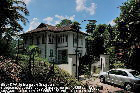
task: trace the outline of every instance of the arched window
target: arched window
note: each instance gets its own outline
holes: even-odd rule
[[[50,49],[50,57],[53,57],[53,49]]]

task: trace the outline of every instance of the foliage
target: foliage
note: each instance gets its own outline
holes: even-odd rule
[[[103,34],[107,26],[106,24],[100,24],[96,27],[96,31],[97,31],[101,34]]]
[[[39,47],[35,45],[32,45],[28,46],[26,50],[29,55],[33,55],[38,56],[40,55],[41,51]]]
[[[118,61],[113,64],[114,67],[112,68],[126,68],[125,64],[120,61]]]
[[[79,85],[83,85],[83,84],[75,79],[76,78],[72,76],[67,72],[59,68],[58,66],[54,65],[54,73],[53,70],[53,64],[50,63],[45,59],[37,57],[35,57],[35,64],[34,69],[32,66],[32,76],[34,80],[32,80],[28,79],[29,75],[28,77],[28,59],[29,57],[26,55],[19,55],[19,56],[22,60],[19,61],[23,68],[23,70],[22,74],[26,74],[24,76],[22,75],[24,77],[20,77],[22,78],[22,82],[26,82],[39,83],[52,84],[52,83],[56,85],[56,86],[60,86],[61,82],[64,82],[64,86],[71,87],[73,87]],[[27,63],[26,65],[23,64]]]
[[[22,23],[25,25],[28,20],[23,16],[27,16],[29,13],[26,7],[26,4],[21,0],[0,0],[0,46],[1,44],[0,49],[3,51],[0,51],[0,55],[9,55],[9,56],[13,54],[14,54],[16,53],[12,53],[16,50],[15,44],[16,40],[12,38],[14,37],[12,36],[16,36],[18,32],[23,30],[22,26],[19,24]]]
[[[120,10],[121,10],[120,16],[115,19],[116,25],[117,28],[120,33],[120,39],[124,41],[123,42],[129,43],[132,44],[134,42],[138,41],[140,39],[139,35],[140,33],[139,33],[140,17],[140,12],[139,5],[135,3],[135,0],[129,0],[126,2],[122,4],[124,5],[120,6]]]
[[[75,21],[73,22],[72,23],[72,24],[79,25],[80,25],[80,23],[76,21]]]
[[[88,66],[89,65],[81,64],[80,62],[79,66],[80,64],[79,69],[79,75],[85,75],[83,74],[88,75],[90,72]]]
[[[107,25],[105,24],[101,24],[97,25],[96,26],[94,22],[89,22],[89,25],[88,23],[86,27],[88,34],[89,32],[89,36],[86,37],[87,45],[86,43],[87,47],[87,56],[89,57],[85,58],[89,60],[87,61],[86,61],[89,66],[89,72],[91,69],[91,64],[95,62],[95,58],[99,58],[100,54],[104,54],[105,52],[105,48],[107,47],[109,40],[109,33],[107,29]]]
[[[1,13],[0,20],[1,18],[0,23],[0,32],[3,33],[5,29],[6,27],[7,29],[7,27],[12,29],[12,31],[19,31],[23,29],[21,25],[19,23],[20,20],[23,24],[26,24],[27,20],[23,15],[24,13],[24,15],[28,15],[29,13],[29,12],[26,7],[26,3],[25,5],[24,1],[20,0],[1,0],[0,3],[0,15]]]
[[[116,53],[117,48],[118,50],[118,45],[117,47],[116,43],[118,40],[119,34],[118,36],[119,32],[115,29],[117,28],[114,26],[103,24],[99,24],[98,26],[97,24],[94,30],[95,31],[90,31],[93,32],[92,34],[87,37],[87,54],[91,56],[92,58],[90,59],[94,61],[91,63],[95,62],[95,58],[99,58],[99,55],[102,54],[108,54],[109,56],[110,68],[113,68],[114,67],[113,64],[118,61]]]
[[[109,40],[109,33],[107,29],[106,30],[107,26],[106,24],[100,24],[95,27],[96,28],[87,28],[87,32],[89,30],[93,30],[94,29],[94,31],[90,31],[90,32],[94,32],[89,36],[87,38],[87,44],[88,42],[87,47],[87,52],[89,52],[88,55],[90,55],[94,57],[94,56],[99,57],[99,55],[104,53],[105,52],[104,49],[107,44],[108,44]],[[87,27],[89,25],[88,23]]]
[[[136,3],[135,0],[129,0],[124,3],[120,7],[121,12],[119,17],[118,17],[114,20],[116,23],[116,28],[119,33],[118,34],[116,47],[119,49],[120,49],[124,50],[122,51],[123,55],[120,60],[120,61],[124,62],[127,67],[130,67],[134,69],[139,69],[140,65],[137,61],[139,60],[136,60],[136,56],[135,54],[136,54],[133,50],[132,48],[131,50],[131,46],[136,46],[136,43],[139,43],[140,37],[140,31],[139,33],[140,29],[139,30],[140,22],[140,8],[139,4]],[[136,63],[137,64],[132,64],[132,63]],[[135,57],[133,56],[135,55]],[[139,68],[138,66],[139,64]]]
[[[21,67],[13,62],[15,61],[10,58],[7,58],[3,56],[0,56],[0,75],[1,79],[0,77],[0,83],[10,83],[19,82],[20,78],[19,76],[20,76],[21,71]],[[1,91],[3,89],[2,87]]]
[[[95,22],[90,21],[87,25],[86,27],[87,31],[85,32],[89,33],[93,33],[93,31],[94,31],[96,26]]]
[[[11,83],[15,83],[22,84],[20,83],[29,84],[33,84],[35,85],[41,83],[41,84],[45,84],[49,85],[54,84],[55,87],[59,88],[61,86],[68,87],[70,89],[75,87],[76,86],[80,86],[84,87],[84,85],[80,82],[75,79],[75,78],[65,71],[59,68],[58,66],[54,65],[54,71],[53,73],[53,68],[52,64],[49,63],[45,60],[44,59],[40,60],[41,58],[39,59],[40,61],[35,60],[36,63],[41,63],[39,64],[35,64],[34,69],[32,66],[32,76],[30,79],[28,72],[28,58],[30,58],[26,55],[21,55],[20,53],[19,57],[23,59],[21,60],[19,60],[19,65],[14,63],[14,60],[10,59],[11,58],[6,59],[2,56],[0,56],[0,78],[0,83],[4,83],[8,84]],[[44,90],[45,86],[40,87],[38,86],[33,86],[32,89],[34,88],[36,91],[41,88],[42,89]],[[26,91],[26,87],[25,89],[24,86],[18,86],[21,90],[21,87],[23,91]],[[16,92],[20,92],[19,91],[17,88]],[[45,63],[46,64],[42,63],[43,60]],[[4,90],[4,88],[1,88],[1,90]],[[27,63],[26,64],[26,65],[23,64]],[[17,87],[17,86],[13,86],[16,87]]]
[[[5,40],[1,39],[0,42],[0,55],[6,56],[9,57],[14,57],[16,53],[16,49],[17,41],[13,39],[9,42],[8,42]]]
[[[73,23],[71,22],[73,21],[66,19],[64,19],[62,20],[61,21],[59,24],[55,25],[59,27],[63,26],[67,26]]]
[[[73,29],[77,29],[75,30],[80,29],[81,29],[80,24],[80,23],[76,21],[72,22],[72,21],[67,19],[63,19],[62,21],[61,19],[61,22],[55,26],[59,27],[63,26],[67,26],[71,25]]]

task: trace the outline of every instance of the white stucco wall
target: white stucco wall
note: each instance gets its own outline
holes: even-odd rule
[[[76,59],[75,50],[77,46],[76,43],[73,48],[73,34],[78,35],[74,32],[68,31],[66,32],[57,33],[49,32],[44,33],[42,32],[33,34],[33,44],[35,44],[36,46],[37,42],[36,37],[40,37],[39,41],[40,43],[41,44],[37,45],[41,50],[41,57],[45,58],[45,44],[42,44],[42,38],[43,34],[46,34],[46,40],[45,38],[46,46],[46,58],[50,61],[52,61],[52,59],[55,59],[56,55],[56,35],[65,34],[63,35],[68,35],[68,42],[60,43],[59,42],[57,48],[57,52],[58,54],[58,50],[62,50],[67,49],[68,51],[68,64],[63,64],[57,65],[61,68],[65,70],[70,73],[70,74],[75,76],[76,69],[74,65],[73,67],[73,64],[76,64]],[[82,33],[81,36],[81,37],[78,43],[78,48],[79,46],[78,50],[82,51],[82,56],[84,56],[86,51],[85,44],[85,37]],[[54,35],[54,39],[53,44],[50,44],[49,41],[49,34],[53,34]],[[53,49],[53,57],[50,57],[50,49]],[[26,48],[30,43],[30,38],[28,38],[27,43],[25,46]],[[81,43],[81,38],[83,42],[83,44],[81,44]],[[57,57],[58,59],[58,55],[57,53]],[[78,60],[78,64],[79,66],[79,62]],[[64,41],[66,41],[65,39]]]
[[[71,75],[75,76],[76,74],[76,55],[72,54],[74,55],[71,54],[69,55],[68,56],[68,64],[59,64],[58,66],[62,69],[66,71]],[[78,72],[79,60],[77,60],[77,74],[78,76]]]
[[[102,65],[101,72],[104,72],[109,70],[109,55],[100,55],[100,65],[101,67],[101,62],[102,60]]]
[[[58,66],[62,69],[66,71],[71,75],[73,75],[72,68],[72,61],[73,59],[69,57],[68,58],[68,64],[59,64]]]

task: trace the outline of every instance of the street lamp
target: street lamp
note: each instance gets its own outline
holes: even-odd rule
[[[78,57],[77,59],[78,55],[78,51],[79,53],[78,46],[78,37],[79,29],[80,29],[78,25],[74,25],[75,29],[77,33],[77,46],[75,51],[76,53],[76,77],[79,81],[79,76],[78,72],[79,74],[78,69],[78,65],[77,67],[78,64],[77,63]],[[96,23],[98,21],[94,20],[83,20],[83,22],[82,20],[80,24],[85,21],[90,21],[88,22]]]
[[[87,21],[95,23],[98,21],[95,20],[85,20],[81,21],[81,23],[85,21]]]

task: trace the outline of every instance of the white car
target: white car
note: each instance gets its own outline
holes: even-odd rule
[[[99,74],[100,82],[105,83],[103,82],[107,82],[122,86],[127,90],[130,91],[133,89],[140,88],[140,73],[134,70],[130,69],[112,69],[106,72],[103,72]]]

